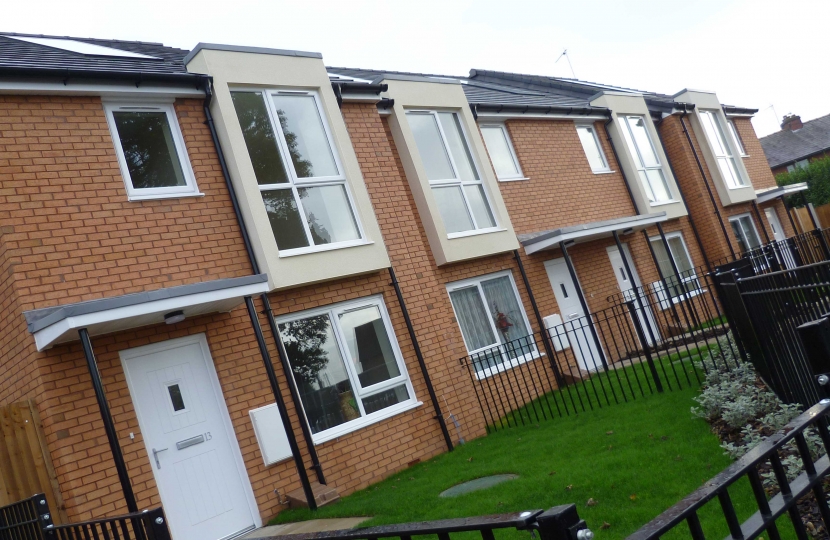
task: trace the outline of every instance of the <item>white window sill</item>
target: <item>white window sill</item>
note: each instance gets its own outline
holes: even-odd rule
[[[697,296],[708,290],[706,289],[700,289],[693,292],[688,293],[684,293],[675,297],[671,299],[673,306],[683,301],[688,300]],[[670,306],[666,306],[661,309],[662,310],[666,309]],[[664,300],[659,303],[665,304]]]
[[[602,170],[593,171],[592,170],[593,174],[598,175],[611,174],[616,172],[616,171],[608,169],[604,169]]]
[[[528,177],[517,177],[515,178],[498,178],[499,183],[500,182],[508,182],[523,181],[530,180],[530,178]]]
[[[184,192],[164,194],[140,195],[142,194],[128,194],[128,201],[139,201],[161,199],[188,198],[186,197],[204,197],[205,193],[198,192]]]
[[[741,189],[752,188],[752,185],[750,184],[744,184],[746,185],[734,186],[728,186],[726,187],[730,190],[737,190]]]
[[[424,403],[413,399],[381,410],[369,415],[351,421],[329,429],[312,436],[313,442],[315,446],[338,438],[352,432],[366,427],[391,417],[416,408],[421,406]]]
[[[375,244],[373,241],[361,240],[354,240],[356,241],[343,242],[331,244],[326,244],[318,246],[312,246],[280,251],[278,255],[280,258],[284,258],[334,250]]]
[[[486,368],[480,371],[476,371],[475,376],[478,381],[502,373],[526,363],[540,358],[546,356],[545,354],[538,351],[526,354],[516,358],[488,368]]]
[[[680,201],[672,199],[672,200],[656,202],[651,202],[650,205],[652,207],[657,207],[666,205],[673,204],[680,202]]]
[[[497,227],[495,228],[479,229],[454,233],[449,233],[447,236],[448,239],[454,239],[486,234],[498,232],[503,232],[508,229],[501,227]]]

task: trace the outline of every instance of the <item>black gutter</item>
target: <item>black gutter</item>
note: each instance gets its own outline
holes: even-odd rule
[[[348,82],[332,81],[332,85],[339,85],[341,94],[373,94],[377,95],[388,90],[388,84],[384,83],[368,83]]]
[[[749,115],[753,115],[757,113],[759,109],[744,108],[735,106],[721,105],[724,114]]]
[[[663,147],[670,170],[675,179],[675,182],[682,201],[688,213],[687,216],[695,238],[705,262],[708,272],[712,271],[711,263],[697,228],[686,198],[681,186],[680,180],[675,171],[666,149],[659,127],[663,120],[662,118],[656,127],[656,130],[662,147]]]
[[[753,200],[752,203],[753,208],[765,238],[767,245],[770,241],[769,235],[764,225],[757,201]]]
[[[259,274],[260,270],[252,246],[249,234],[242,215],[237,195],[230,176],[215,126],[214,120],[210,108],[213,95],[210,87],[211,81],[207,80],[204,88],[206,95],[204,103],[204,109],[206,120],[217,154],[222,172],[234,210],[249,260],[254,274]],[[319,483],[326,484],[310,430],[307,423],[288,361],[278,334],[267,294],[263,293],[261,297],[270,328],[277,346],[277,349],[301,427],[302,431]],[[310,508],[315,510],[316,504],[301,455],[297,453],[294,458],[300,480]],[[284,410],[280,408],[281,418],[291,446],[291,439],[297,444],[289,415],[282,416]],[[269,358],[263,357],[267,372],[273,369]],[[275,392],[275,399],[279,402],[283,400],[276,387]],[[257,320],[255,331],[260,331]]]
[[[408,312],[396,275],[391,264],[388,270],[392,285],[395,291],[415,353],[435,412],[435,418],[439,423],[448,451],[452,451],[454,449],[439,402],[427,370],[426,364],[419,345],[415,331]]]
[[[135,71],[84,70],[53,68],[0,67],[0,78],[48,78],[52,77],[61,79],[66,86],[70,79],[87,79],[118,80],[122,81],[133,80],[137,88],[144,82],[158,82],[181,84],[191,84],[198,89],[203,88],[205,80],[211,79],[204,74],[186,73],[166,73]]]
[[[485,103],[469,103],[476,117],[478,113],[485,113],[489,112],[494,113],[539,114],[559,114],[569,116],[578,116],[599,115],[606,116],[611,112],[605,108],[533,105],[517,105]]]
[[[703,167],[685,123],[684,119],[688,114],[687,105],[683,103],[683,113],[680,118],[681,125],[686,138],[694,157],[705,186],[719,223],[733,259],[736,259],[736,254],[733,248],[719,209],[716,202],[704,171]]]

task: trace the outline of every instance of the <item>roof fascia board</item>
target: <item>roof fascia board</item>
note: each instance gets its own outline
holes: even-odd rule
[[[513,112],[500,112],[476,111],[477,119],[482,120],[526,119],[567,120],[577,121],[582,120],[607,120],[608,114],[572,114],[533,112],[523,113],[519,111]]]

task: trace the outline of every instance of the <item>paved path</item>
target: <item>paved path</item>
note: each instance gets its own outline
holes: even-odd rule
[[[361,517],[357,518],[317,519],[306,521],[268,526],[257,529],[240,538],[240,540],[245,540],[303,533],[327,531],[345,529],[351,529],[372,518],[368,517]]]

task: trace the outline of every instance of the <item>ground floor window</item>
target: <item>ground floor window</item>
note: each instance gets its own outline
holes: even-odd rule
[[[670,298],[674,302],[681,300],[686,296],[697,294],[701,287],[687,247],[681,233],[679,232],[665,233],[666,240],[669,247],[669,252],[666,251],[665,244],[660,236],[649,238],[653,250],[655,254],[660,272],[669,288],[669,295],[661,295],[664,288],[662,282],[658,282],[655,287],[658,291],[662,303]],[[679,272],[679,276],[674,272],[675,265]]]
[[[508,368],[539,354],[531,333],[529,324],[514,281],[510,272],[501,272],[453,283],[447,286],[451,301],[466,347],[476,369],[477,374],[486,376],[503,368]]]
[[[742,253],[746,253],[761,246],[761,241],[754,223],[749,214],[735,216],[728,218]]]
[[[410,380],[385,306],[381,297],[371,297],[296,314],[278,319],[278,328],[312,433],[322,437],[339,435],[380,418],[392,415],[415,403]]]

